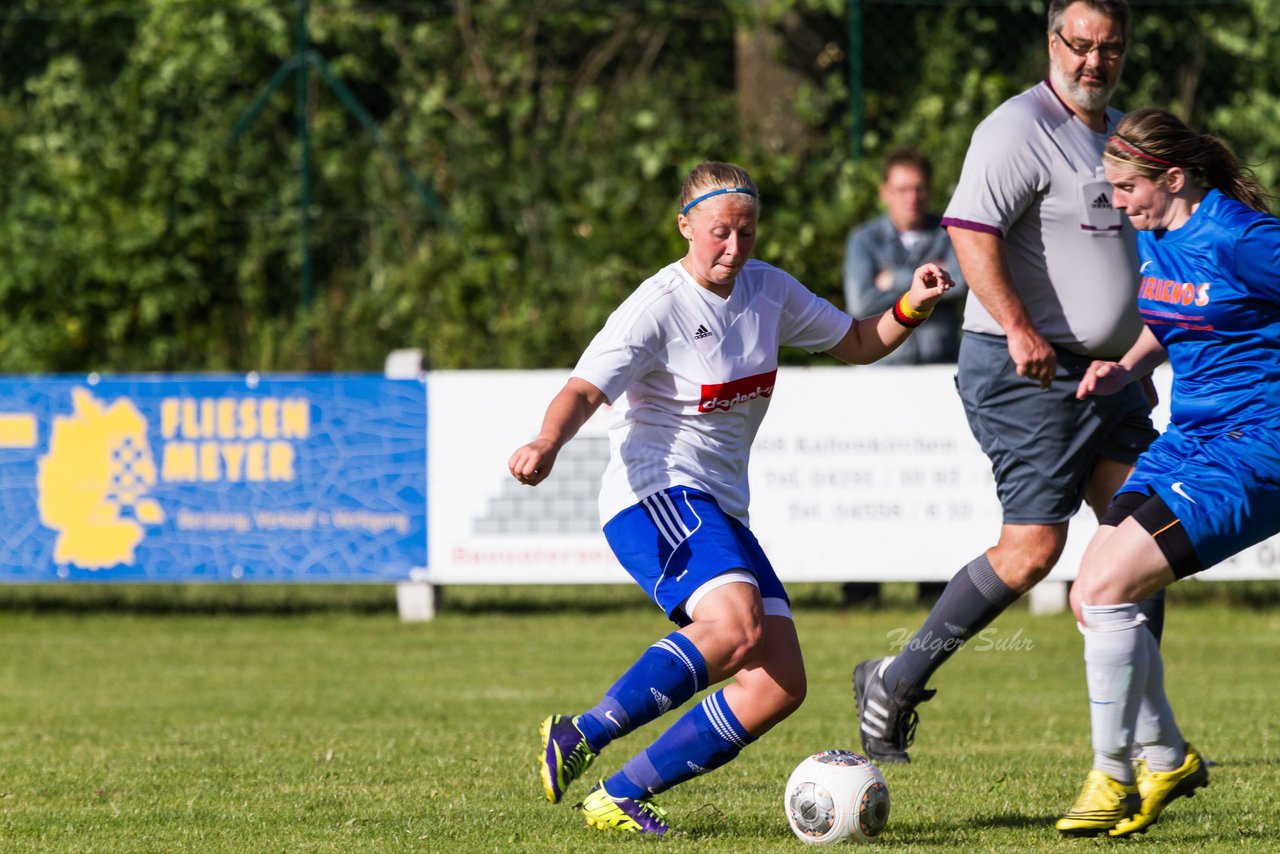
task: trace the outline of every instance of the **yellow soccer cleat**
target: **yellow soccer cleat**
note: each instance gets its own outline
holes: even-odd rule
[[[1090,771],[1072,808],[1056,822],[1055,828],[1066,836],[1095,836],[1110,830],[1122,821],[1137,813],[1141,807],[1142,802],[1136,785],[1119,783],[1103,771],[1095,769]]]
[[[650,798],[638,799],[616,798],[608,794],[601,781],[589,791],[583,803],[578,805],[589,826],[604,831],[608,830],[639,834],[664,835],[668,830],[667,813]]]
[[[1207,787],[1209,781],[1207,768],[1200,756],[1191,745],[1187,743],[1185,759],[1181,766],[1173,771],[1163,772],[1150,770],[1144,761],[1139,767],[1137,785],[1141,799],[1141,808],[1136,814],[1117,823],[1108,833],[1113,837],[1120,837],[1143,832],[1158,820],[1160,814],[1167,805],[1181,796],[1192,797],[1197,788]]]

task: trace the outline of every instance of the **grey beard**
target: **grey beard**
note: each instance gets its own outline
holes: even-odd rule
[[[1056,66],[1051,66],[1051,79],[1055,87],[1071,101],[1086,112],[1100,112],[1106,109],[1115,88],[1115,84],[1102,89],[1087,88],[1070,79]]]

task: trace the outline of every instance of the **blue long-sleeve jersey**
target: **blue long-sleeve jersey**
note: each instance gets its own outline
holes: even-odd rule
[[[1216,190],[1210,190],[1188,221],[1176,230],[1139,231],[1139,313],[1167,351],[1174,374],[1170,421],[1191,435],[1206,437],[1253,426],[1280,427],[1280,219],[1253,210]]]

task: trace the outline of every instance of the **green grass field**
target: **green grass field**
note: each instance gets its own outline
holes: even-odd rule
[[[654,845],[671,852],[799,852],[782,814],[782,784],[799,759],[822,748],[856,746],[848,670],[856,660],[886,651],[890,632],[914,629],[925,612],[906,600],[879,610],[845,610],[818,584],[797,595],[797,616],[810,673],[810,698],[800,711],[729,766],[662,796],[679,836],[658,841],[610,837],[587,828],[570,805],[587,787],[579,784],[559,807],[544,803],[533,769],[538,721],[547,713],[585,708],[667,625],[631,588],[448,591],[446,613],[430,624],[400,624],[388,589],[169,590],[93,588],[66,591],[0,589],[0,852],[595,852]],[[1214,763],[1211,786],[1194,799],[1177,802],[1147,836],[1124,842],[1060,839],[1051,823],[1072,801],[1090,758],[1080,639],[1069,617],[1008,612],[983,651],[973,642],[938,678],[939,695],[923,712],[912,766],[884,768],[892,794],[892,818],[878,846],[903,851],[1094,851],[1114,845],[1141,851],[1280,851],[1280,680],[1280,611],[1182,599],[1174,589],[1165,644],[1170,694],[1186,734]],[[610,773],[657,734],[660,722],[630,736],[604,753],[592,773]]]

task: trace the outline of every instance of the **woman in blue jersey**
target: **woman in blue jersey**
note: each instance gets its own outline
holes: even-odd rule
[[[1113,189],[1112,205],[1125,212],[1138,231],[1138,304],[1146,329],[1119,362],[1095,361],[1080,384],[1077,396],[1114,393],[1168,359],[1174,374],[1168,430],[1140,457],[1135,471],[1117,493],[1084,557],[1070,599],[1083,633],[1095,763],[1073,808],[1056,823],[1063,834],[1124,836],[1147,829],[1170,802],[1209,784],[1205,762],[1181,736],[1164,692],[1161,653],[1135,604],[1171,584],[1280,532],[1280,269],[1280,221],[1266,212],[1267,194],[1220,140],[1197,134],[1169,112],[1145,108],[1123,118],[1105,147],[1104,168]],[[1155,734],[1134,774],[1129,752],[1143,698],[1153,719],[1137,729]]]

